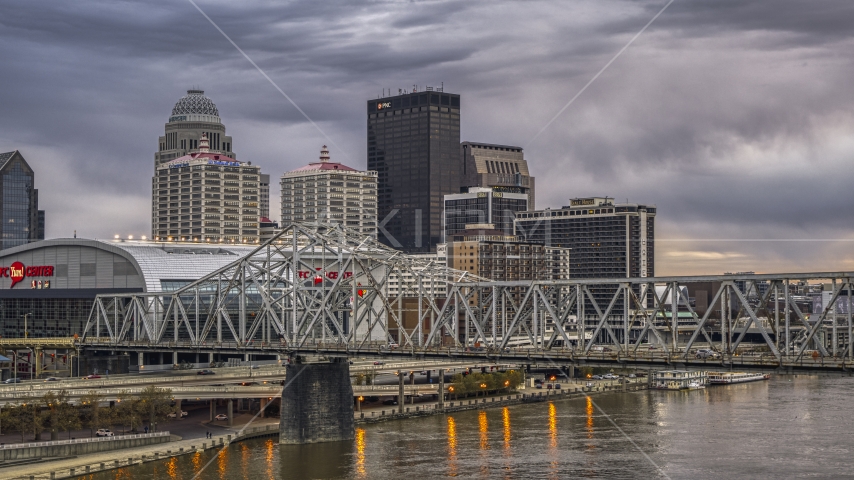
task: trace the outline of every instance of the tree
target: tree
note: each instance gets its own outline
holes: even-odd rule
[[[103,396],[93,390],[86,393],[81,399],[81,404],[84,408],[85,422],[86,426],[90,429],[90,435],[94,436],[95,430],[110,425],[111,409],[103,409],[100,404],[104,401]]]
[[[171,389],[166,389],[158,388],[154,386],[149,386],[139,393],[137,408],[140,418],[146,418],[148,422],[152,426],[166,420],[169,413],[176,413],[180,415],[176,407],[171,407]]]
[[[23,414],[24,410],[23,406],[17,405],[6,406],[0,414],[0,419],[2,419],[2,426],[8,430],[20,433],[22,442],[23,442],[25,433],[29,431],[29,427],[26,423]]]
[[[124,426],[129,426],[131,431],[135,431],[136,427],[141,425],[141,418],[138,411],[138,399],[134,398],[127,390],[121,390],[116,401],[115,412],[115,421],[122,425],[122,433],[126,432]]]

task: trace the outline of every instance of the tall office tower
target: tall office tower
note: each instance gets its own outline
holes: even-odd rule
[[[656,211],[655,205],[626,204],[614,204],[612,198],[604,197],[570,199],[570,205],[554,210],[550,209],[517,213],[515,223],[516,233],[529,241],[551,246],[572,248],[570,278],[654,277],[654,222]]]
[[[3,249],[26,244],[33,241],[44,239],[45,211],[38,209],[38,190],[34,188],[34,172],[18,150],[0,154],[0,177],[2,181],[0,185],[0,191],[2,219],[0,226],[0,235]]]
[[[474,224],[491,224],[493,229],[500,231],[505,235],[514,235],[514,226],[515,212],[528,211],[528,196],[523,193],[507,193],[484,187],[469,187],[467,193],[444,195],[444,241],[449,241],[453,235],[467,229],[467,225]]]
[[[497,192],[524,194],[528,197],[528,209],[535,210],[535,178],[531,176],[521,147],[470,142],[463,142],[460,146],[463,163],[463,187],[488,187]]]
[[[281,195],[282,227],[284,228],[294,222],[310,222],[317,221],[339,223],[374,239],[377,235],[377,171],[359,171],[343,164],[330,161],[329,152],[324,144],[318,161],[286,173],[281,178]]]
[[[230,157],[210,150],[206,134],[202,133],[198,149],[178,158],[158,165],[152,181],[152,237],[158,241],[181,241],[243,243],[257,243],[259,239],[259,208],[260,168],[245,162],[239,162]]]
[[[226,135],[226,130],[220,119],[218,109],[211,99],[204,95],[204,90],[188,90],[186,95],[180,98],[174,106],[170,117],[165,126],[165,135],[159,138],[159,147],[155,155],[155,166],[185,155],[191,151],[199,148],[199,143],[203,134],[208,137],[210,152],[224,154],[236,160],[236,156],[232,151],[232,138]]]
[[[269,219],[270,215],[270,175],[266,174],[260,174],[260,187],[259,191],[260,199],[260,217]]]
[[[441,241],[443,200],[445,194],[460,193],[462,166],[459,150],[460,136],[460,96],[428,88],[427,91],[401,94],[367,101],[368,169],[378,173],[379,241],[410,253],[434,251]]]

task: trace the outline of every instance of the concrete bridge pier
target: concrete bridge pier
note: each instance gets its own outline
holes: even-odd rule
[[[303,444],[351,440],[355,439],[353,392],[349,371],[349,365],[346,358],[334,358],[330,361],[311,363],[303,363],[298,356],[295,362],[287,365],[286,374],[287,382],[283,388],[281,397],[280,444]]]
[[[227,409],[228,425],[229,427],[233,426],[233,401],[232,399],[228,399],[227,404]]]
[[[210,404],[210,417],[209,421],[214,421],[214,419],[216,415],[216,404],[214,399],[210,399],[212,400],[209,400]]]

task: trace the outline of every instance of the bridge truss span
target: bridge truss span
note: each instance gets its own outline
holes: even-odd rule
[[[522,349],[577,358],[609,352],[627,360],[655,351],[668,358],[711,358],[753,355],[781,364],[806,358],[854,359],[852,340],[852,273],[840,272],[819,273],[551,280],[516,282],[491,281],[421,256],[408,256],[334,224],[292,224],[272,239],[231,264],[174,291],[97,296],[81,343],[121,345],[206,349],[227,344],[243,350],[299,351],[328,345],[351,352],[379,351],[381,347],[420,351],[434,350],[491,355]]]

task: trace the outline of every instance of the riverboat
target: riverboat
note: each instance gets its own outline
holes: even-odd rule
[[[695,390],[705,388],[708,382],[708,374],[704,371],[662,370],[653,373],[651,388],[665,390]]]
[[[770,379],[770,374],[739,372],[710,372],[708,376],[710,384],[718,385],[729,384],[743,383]]]

